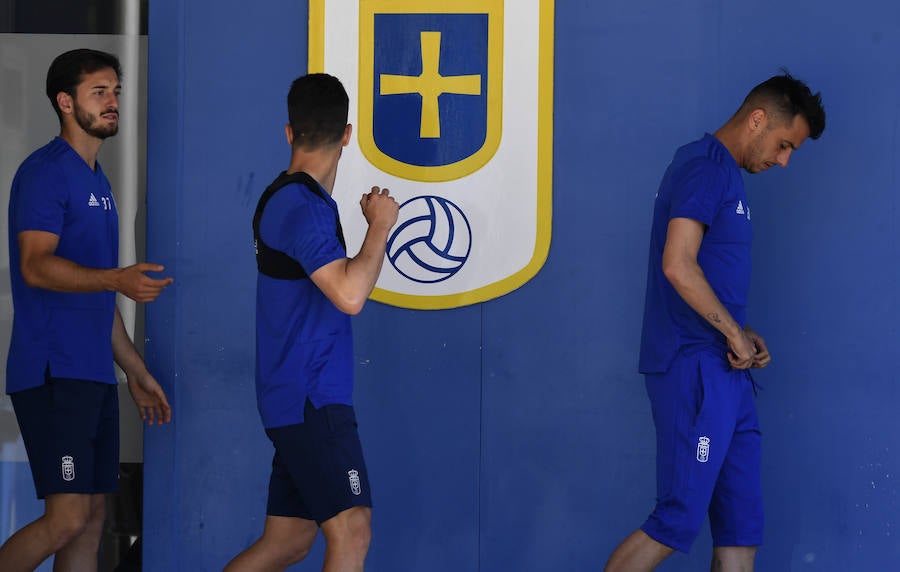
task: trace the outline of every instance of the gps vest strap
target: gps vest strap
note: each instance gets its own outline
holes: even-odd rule
[[[265,206],[278,190],[291,183],[298,183],[304,186],[317,195],[328,204],[327,198],[320,186],[311,176],[304,172],[290,173],[282,172],[273,183],[269,185],[260,198],[253,219],[253,225],[254,245],[258,269],[260,273],[273,278],[291,280],[308,278],[308,274],[298,262],[283,252],[273,249],[264,243],[260,235],[260,223]],[[336,236],[346,250],[346,246],[337,210],[335,210]]]

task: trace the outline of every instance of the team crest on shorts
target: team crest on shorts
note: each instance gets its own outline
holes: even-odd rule
[[[696,456],[697,461],[702,463],[706,463],[709,459],[709,455],[710,439],[705,436],[701,436],[698,441],[697,451]]]
[[[350,487],[352,494],[357,496],[361,494],[361,485],[358,471],[352,468],[348,473]]]
[[[537,274],[547,258],[551,235],[554,0],[519,0],[511,18],[502,0],[309,0],[309,72],[328,72],[342,81],[350,96],[350,121],[354,126],[354,141],[344,150],[334,196],[340,207],[349,256],[355,254],[366,235],[366,222],[359,212],[358,197],[373,186],[387,187],[401,206],[398,222],[389,238],[386,260],[371,298],[396,306],[421,309],[450,308],[486,301],[516,289]]]
[[[63,480],[69,482],[75,480],[75,468],[74,461],[72,456],[63,456],[61,459],[61,466],[62,476]]]

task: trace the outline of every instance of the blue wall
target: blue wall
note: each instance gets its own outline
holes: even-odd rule
[[[654,438],[644,388],[636,367],[651,201],[673,149],[724,122],[752,86],[785,66],[823,93],[830,119],[825,135],[797,152],[789,169],[746,178],[756,227],[750,321],[769,342],[775,362],[755,377],[765,386],[758,402],[764,434],[764,477],[768,524],[758,570],[835,572],[900,569],[896,408],[898,293],[897,173],[900,108],[900,7],[887,1],[861,0],[850,7],[832,0],[742,4],[695,0],[680,2],[557,2],[553,235],[549,259],[537,277],[517,291],[488,303],[450,311],[412,311],[371,303],[356,320],[357,409],[375,493],[374,536],[368,571],[489,572],[599,569],[619,540],[640,524],[654,503]],[[306,70],[305,3],[295,0],[273,0],[252,9],[238,0],[156,0],[150,4],[150,115],[148,259],[167,265],[177,283],[147,311],[147,359],[170,393],[176,418],[170,427],[146,432],[145,562],[148,570],[217,570],[261,533],[271,449],[256,415],[252,378],[254,273],[249,224],[257,196],[289,158],[283,135],[285,93],[291,79]],[[672,572],[705,569],[711,544],[704,532],[689,556],[676,555],[659,569]],[[316,570],[322,547],[297,570]]]

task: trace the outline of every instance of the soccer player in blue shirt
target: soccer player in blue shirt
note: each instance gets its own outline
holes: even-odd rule
[[[113,362],[121,366],[142,418],[150,424],[169,422],[171,413],[165,394],[145,366],[128,335],[115,304],[117,291],[140,303],[154,301],[172,278],[151,278],[144,273],[163,271],[162,265],[144,263],[118,268],[118,218],[110,185],[96,159],[104,139],[117,134],[121,68],[115,55],[81,48],[57,56],[47,73],[46,92],[60,120],[60,135],[30,155],[18,169],[12,185],[9,208],[10,274],[15,318],[7,364],[7,385],[27,452],[38,498],[45,499],[45,514],[10,537],[0,549],[0,571],[29,572],[55,553],[54,570],[95,570],[105,511],[105,494],[118,490],[119,438],[117,384]]]
[[[350,314],[359,314],[381,271],[388,234],[398,218],[399,206],[387,190],[374,187],[359,200],[368,229],[358,255],[347,258],[336,202],[331,197],[342,148],[349,143],[352,127],[347,123],[349,99],[339,80],[327,74],[310,74],[294,80],[288,95],[289,122],[285,133],[292,150],[290,165],[261,196],[253,223],[258,265],[256,336],[256,384],[259,410],[266,433],[275,447],[270,480],[266,520],[262,537],[226,565],[225,572],[280,571],[305,558],[320,528],[326,541],[324,569],[329,572],[361,572],[370,541],[371,502],[368,479],[352,405],[353,368]]]
[[[813,95],[805,84],[785,73],[755,86],[733,117],[713,134],[678,149],[661,182],[654,207],[639,371],[645,374],[657,436],[657,505],[645,523],[618,546],[606,565],[605,572],[643,572],[653,570],[675,550],[688,552],[708,513],[713,539],[712,571],[752,572],[757,548],[761,543],[763,520],[760,437],[754,401],[754,385],[748,369],[765,367],[772,360],[763,338],[746,324],[746,306],[750,280],[751,212],[739,169],[755,174],[776,165],[786,167],[792,154],[808,138],[817,139],[825,128],[825,114],[819,94]]]

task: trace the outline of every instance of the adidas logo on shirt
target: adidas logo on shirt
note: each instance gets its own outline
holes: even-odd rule
[[[90,196],[88,203],[88,206],[93,207],[99,207],[100,203],[97,199],[93,193],[91,193]]]
[[[742,215],[746,214],[745,213],[744,207],[741,200],[737,204],[736,210],[736,214]],[[92,197],[93,199],[93,194]]]

